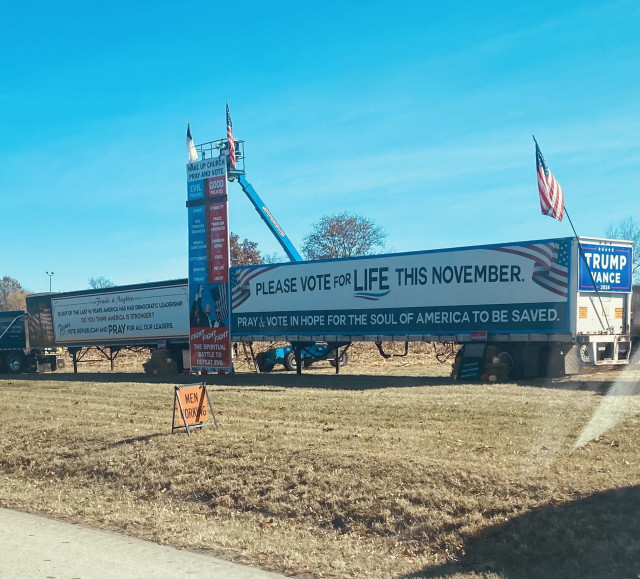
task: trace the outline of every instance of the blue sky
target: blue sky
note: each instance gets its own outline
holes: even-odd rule
[[[387,231],[389,251],[408,251],[572,235],[570,225],[540,215],[532,133],[565,193],[567,209],[579,235],[602,236],[611,224],[629,215],[637,218],[639,206],[639,11],[637,1],[447,2],[208,2],[189,4],[173,2],[22,2],[6,0],[0,3],[0,183],[3,217],[0,232],[0,275],[10,275],[32,292],[48,291],[50,270],[54,292],[87,289],[89,277],[105,276],[119,285],[187,277],[187,236],[185,131],[188,118],[196,144],[225,137],[225,99],[229,100],[236,138],[245,140],[246,175],[297,247],[322,215],[349,211],[369,217]],[[236,183],[229,186],[231,231],[258,242],[263,253],[283,253]]]

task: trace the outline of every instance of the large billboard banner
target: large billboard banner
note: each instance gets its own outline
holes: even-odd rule
[[[51,299],[53,321],[57,344],[90,343],[122,343],[184,336],[188,330],[186,323],[188,308],[188,297],[184,285],[114,292],[96,293]]]
[[[232,331],[234,336],[331,335],[456,334],[480,331],[499,332],[569,332],[569,276],[571,257],[571,238],[536,242],[325,261],[231,268],[232,302]]]
[[[229,239],[227,193],[226,159],[222,157],[194,162],[187,165],[187,198],[189,237],[189,292],[190,358],[192,371],[217,372],[228,372],[232,371],[229,300]]]

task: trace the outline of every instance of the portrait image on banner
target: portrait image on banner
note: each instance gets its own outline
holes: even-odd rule
[[[225,328],[229,326],[229,315],[227,293],[228,295],[228,283],[215,284],[202,284],[198,286],[194,286],[191,297],[190,324],[190,328]]]

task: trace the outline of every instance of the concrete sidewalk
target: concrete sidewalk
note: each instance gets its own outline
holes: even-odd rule
[[[110,532],[98,530],[7,509],[0,509],[0,579],[22,578],[37,579],[133,579],[138,578],[195,579],[282,579],[286,576],[230,562],[210,556],[177,549]]]

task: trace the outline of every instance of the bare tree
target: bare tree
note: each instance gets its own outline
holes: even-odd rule
[[[0,311],[22,311],[26,310],[26,296],[28,291],[24,289],[18,281],[8,276],[4,276],[0,281]]]
[[[263,260],[263,263],[268,264],[273,264],[284,263],[290,261],[289,258],[284,256],[284,255],[277,252],[274,252],[270,254],[265,254],[262,256]]]
[[[632,251],[633,255],[633,279],[634,283],[640,283],[640,228],[637,220],[629,216],[617,222],[610,224],[606,231],[606,236],[611,239],[623,239],[633,241]]]
[[[251,241],[245,238],[241,243],[238,234],[230,233],[230,246],[231,266],[239,266],[261,264],[265,262],[259,251],[257,242]]]
[[[91,289],[101,289],[113,287],[116,285],[113,282],[104,276],[98,276],[100,277],[93,278],[93,277],[89,279],[89,285]]]
[[[359,215],[345,212],[322,217],[319,222],[315,223],[311,233],[303,238],[303,252],[308,259],[322,259],[371,255],[382,251],[387,235],[383,228],[375,224],[373,220]]]

